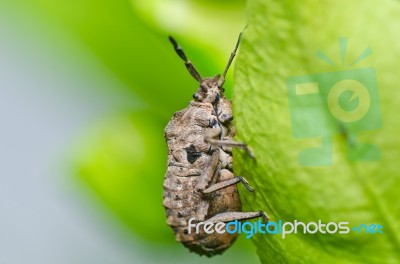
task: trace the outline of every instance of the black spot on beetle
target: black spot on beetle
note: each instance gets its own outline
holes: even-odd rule
[[[210,144],[208,151],[207,152],[208,155],[212,155],[212,151],[213,153],[212,148]]]
[[[186,150],[187,156],[187,161],[192,164],[199,158],[201,157],[202,153],[197,151],[194,145],[190,145],[189,147],[183,148]]]
[[[220,100],[220,94],[218,93],[216,93],[215,102],[221,101]]]

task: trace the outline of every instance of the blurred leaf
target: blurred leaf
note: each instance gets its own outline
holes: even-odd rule
[[[235,73],[234,108],[238,138],[250,145],[257,159],[253,162],[239,152],[235,152],[235,166],[238,173],[247,177],[257,190],[257,196],[242,195],[248,210],[266,210],[272,220],[316,222],[320,219],[325,223],[347,221],[352,225],[379,223],[384,226],[384,235],[359,234],[351,233],[346,235],[298,234],[289,236],[284,240],[278,235],[259,235],[254,240],[262,263],[400,263],[400,237],[398,191],[400,187],[400,174],[398,168],[400,141],[399,135],[400,129],[397,112],[400,96],[398,89],[398,78],[400,66],[396,59],[400,56],[400,5],[398,1],[385,0],[351,1],[303,1],[249,0],[249,26],[245,33]],[[289,77],[362,68],[375,67],[377,74],[383,128],[377,130],[359,132],[357,142],[371,142],[380,148],[382,158],[378,161],[349,161],[346,156],[347,149],[346,134],[333,137],[333,166],[306,167],[299,164],[298,155],[304,148],[321,145],[320,138],[294,139],[292,135],[291,115],[286,84]],[[314,53],[319,49],[329,56],[336,65],[341,65],[338,37],[348,37],[348,45],[344,66],[335,67],[317,59]],[[368,46],[372,49],[373,55],[356,65],[350,65]],[[295,110],[305,111],[309,104]]]
[[[189,58],[193,63],[203,77],[213,76],[222,72],[237,39],[239,33],[245,26],[245,0],[226,1],[222,0],[217,1],[195,0],[180,1],[170,0],[152,0],[148,1],[132,0],[132,7],[135,14],[142,22],[146,24],[151,31],[156,32],[163,37],[166,35],[173,35],[184,49]],[[226,94],[229,98],[232,92],[231,88],[233,81],[233,77],[232,70],[228,72],[225,84]]]
[[[186,1],[166,0],[151,0],[147,1],[133,0],[132,5],[136,14],[152,28],[158,30],[163,33],[166,32],[186,41],[183,46],[187,52],[190,52],[190,57],[203,76],[213,76],[222,71],[235,44],[239,33],[246,26],[245,17],[245,0],[227,1],[220,1],[190,0]],[[229,97],[231,93],[231,85],[233,81],[231,70],[225,84],[225,88]],[[206,60],[202,59],[205,54],[208,58]],[[202,49],[195,53],[200,46]],[[219,67],[209,67],[214,65]]]
[[[175,53],[167,39],[168,33],[158,33],[152,32],[134,15],[130,2],[125,0],[113,1],[102,0],[98,1],[91,0],[75,1],[25,0],[8,3],[14,5],[15,13],[26,13],[25,22],[29,22],[31,18],[47,22],[49,26],[56,26],[55,30],[71,33],[91,49],[98,58],[109,68],[111,73],[117,77],[147,103],[158,113],[165,118],[169,118],[176,110],[185,106],[198,85],[187,72],[183,63]],[[193,55],[190,47],[185,47],[188,51],[188,56],[197,58],[196,64],[200,71],[206,68],[216,72],[216,61],[211,54],[207,54],[207,50],[195,49]],[[66,54],[66,56],[74,56],[74,54]]]
[[[213,76],[222,71],[236,40],[238,34],[245,24],[244,19],[244,2],[239,0],[228,3],[224,1],[219,2],[201,1],[129,1],[125,0],[111,1],[104,0],[62,1],[40,0],[20,0],[5,2],[8,9],[14,9],[14,14],[21,17],[21,23],[28,23],[40,21],[60,32],[65,31],[74,35],[92,50],[97,57],[109,68],[111,73],[115,75],[158,113],[165,118],[171,116],[173,112],[184,107],[198,85],[186,71],[182,61],[177,57],[167,39],[170,34],[176,36],[190,58],[203,76]],[[226,85],[228,97],[231,92],[232,75],[229,71]],[[74,55],[61,47],[59,51],[69,57]],[[176,16],[181,10],[185,10],[184,16]],[[185,23],[175,22],[181,18],[185,18]],[[172,27],[164,21],[174,22]],[[77,55],[77,65],[80,59]]]
[[[192,39],[199,43],[204,43],[223,54],[226,50],[231,48],[239,29],[240,31],[245,25],[245,1],[241,0],[231,1],[215,1],[193,0],[186,1],[166,0],[152,0],[146,1],[132,0],[132,5],[135,11],[141,19],[151,26],[157,28],[163,32],[172,32]]]
[[[133,113],[127,116],[122,115],[103,123],[89,131],[88,135],[82,138],[80,150],[77,157],[78,173],[95,191],[108,207],[113,211],[133,230],[141,236],[149,240],[161,242],[173,242],[172,231],[166,226],[164,209],[162,205],[163,177],[166,167],[166,147],[163,136],[163,126],[158,117],[148,111]]]

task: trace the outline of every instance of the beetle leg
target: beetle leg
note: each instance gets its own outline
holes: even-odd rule
[[[265,223],[268,223],[269,218],[267,214],[263,211],[260,211],[256,212],[231,212],[221,213],[216,215],[205,221],[206,222],[216,223],[217,222],[228,222],[236,220],[244,220],[251,219],[259,217],[261,217],[264,219]]]
[[[219,175],[219,170],[218,166],[219,160],[219,150],[216,150],[212,152],[211,157],[209,161],[206,166],[202,167],[204,168],[201,173],[198,183],[196,187],[200,191],[205,189],[209,184],[211,182],[215,179],[215,176]]]
[[[183,163],[174,161],[170,161],[168,164],[168,166],[185,167],[183,168],[189,167],[188,165]]]
[[[244,149],[248,154],[251,158],[255,158],[251,151],[245,143],[233,141],[234,140],[217,140],[210,137],[206,137],[205,140],[205,142],[210,144],[213,145],[221,146],[236,147]]]
[[[253,192],[255,191],[248,183],[246,179],[240,176],[237,176],[237,177],[214,184],[202,191],[202,193],[206,194],[219,190],[238,183],[241,182],[242,182],[248,191]]]
[[[198,169],[190,169],[182,167],[174,166],[168,166],[167,171],[167,173],[169,173],[172,175],[179,177],[184,177],[199,176],[202,174],[202,170]]]

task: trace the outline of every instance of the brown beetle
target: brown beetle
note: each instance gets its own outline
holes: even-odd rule
[[[242,33],[240,33],[238,40],[222,75],[209,78],[202,78],[191,62],[187,58],[182,49],[172,37],[168,37],[179,56],[183,59],[190,74],[201,84],[188,107],[175,113],[165,129],[165,136],[168,146],[168,166],[164,181],[164,187],[163,204],[166,210],[167,224],[171,226],[178,240],[191,250],[201,255],[211,256],[222,253],[236,240],[237,234],[230,234],[226,232],[222,234],[215,232],[211,234],[201,231],[188,230],[188,220],[194,218],[196,222],[209,222],[214,223],[250,219],[262,216],[267,223],[268,218],[264,211],[252,212],[241,212],[241,204],[236,185],[240,181],[250,192],[254,191],[243,177],[234,176],[232,165],[232,147],[239,147],[244,149],[252,156],[250,151],[245,144],[233,141],[235,130],[232,120],[233,119],[231,102],[225,98],[222,87],[226,74],[239,46]]]

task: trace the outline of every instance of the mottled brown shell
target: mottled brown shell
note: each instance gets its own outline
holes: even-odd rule
[[[251,192],[255,191],[242,176],[234,176],[232,169],[232,158],[231,147],[242,147],[252,159],[254,156],[246,144],[232,140],[235,134],[232,111],[231,102],[224,97],[222,87],[224,83],[226,74],[234,58],[241,39],[242,33],[240,33],[235,47],[222,74],[211,78],[202,78],[174,38],[168,37],[179,57],[184,61],[185,65],[192,77],[201,84],[193,95],[194,99],[187,108],[175,113],[165,129],[165,136],[168,146],[168,167],[164,181],[164,199],[163,204],[166,210],[167,222],[172,228],[178,240],[191,250],[201,255],[211,256],[222,253],[226,249],[235,241],[237,234],[221,233],[216,232],[208,234],[201,229],[189,230],[188,225],[192,228],[199,222],[205,222],[209,226],[215,225],[218,231],[226,222],[251,219],[262,216],[267,224],[269,218],[264,211],[246,212],[241,212],[241,205],[236,185],[239,181]]]
[[[211,136],[216,139],[232,139],[235,133],[232,121],[231,104],[217,88],[206,91],[199,88],[198,93],[202,93],[202,102],[192,101],[187,108],[175,113],[165,129],[165,136],[168,146],[168,166],[164,181],[164,189],[163,204],[165,208],[167,217],[167,224],[171,226],[177,240],[181,242],[189,249],[201,255],[210,256],[221,253],[235,241],[237,234],[231,235],[227,233],[222,234],[188,233],[188,220],[194,216],[197,222],[204,221],[220,213],[241,211],[241,205],[237,189],[235,185],[207,194],[200,192],[214,183],[233,178],[231,149],[211,145],[205,142],[205,138]],[[219,94],[215,96],[214,101],[204,102],[210,95],[214,97],[215,92]],[[211,82],[211,86],[215,84]]]

